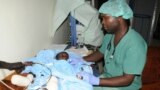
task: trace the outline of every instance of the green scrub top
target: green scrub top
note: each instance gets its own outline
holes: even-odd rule
[[[104,40],[100,49],[99,50],[100,52],[104,54],[104,64],[105,62],[103,77],[114,77],[123,75],[124,73],[127,74],[132,74],[136,75],[134,79],[134,80],[131,85],[123,87],[115,87],[119,90],[139,90],[137,89],[141,88],[141,76],[146,60],[147,45],[143,38],[134,30],[130,28],[126,34],[120,41],[116,47],[114,49],[114,35],[110,34],[106,34],[104,38]],[[97,89],[100,90],[106,90],[104,86],[103,89]],[[110,42],[110,46],[109,44]]]

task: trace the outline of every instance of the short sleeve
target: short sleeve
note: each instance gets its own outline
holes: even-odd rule
[[[128,49],[127,48],[126,54],[123,65],[124,71],[124,73],[129,74],[134,74],[141,75],[142,72],[146,61],[146,57],[147,47],[146,45],[137,46],[139,45],[135,46],[134,46]]]

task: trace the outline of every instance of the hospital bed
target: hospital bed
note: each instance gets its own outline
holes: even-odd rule
[[[3,83],[0,84],[3,89],[0,89],[1,90],[24,90],[25,88],[26,87],[22,87],[14,85],[11,83],[11,78],[14,74],[15,75],[20,73],[15,72],[14,73],[8,76],[2,81],[6,82],[4,83],[10,86],[9,87],[2,84]],[[83,48],[76,49],[72,48],[69,49],[69,51],[72,51],[79,54],[83,56],[89,54],[90,52],[85,48],[87,47],[83,47]],[[56,49],[55,48],[57,49],[60,48],[62,49],[63,47],[63,49],[68,45],[54,45],[48,48]],[[52,82],[53,85],[55,79],[53,79]],[[56,89],[51,89],[54,90],[58,90]],[[54,84],[55,85],[54,88],[57,86]]]

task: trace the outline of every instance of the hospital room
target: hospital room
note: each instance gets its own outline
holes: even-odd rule
[[[160,90],[160,0],[0,0],[0,90]]]

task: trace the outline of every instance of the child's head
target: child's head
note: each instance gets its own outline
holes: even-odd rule
[[[66,60],[70,57],[69,56],[68,53],[63,51],[63,52],[58,53],[55,58],[58,60],[63,60],[61,59]]]

